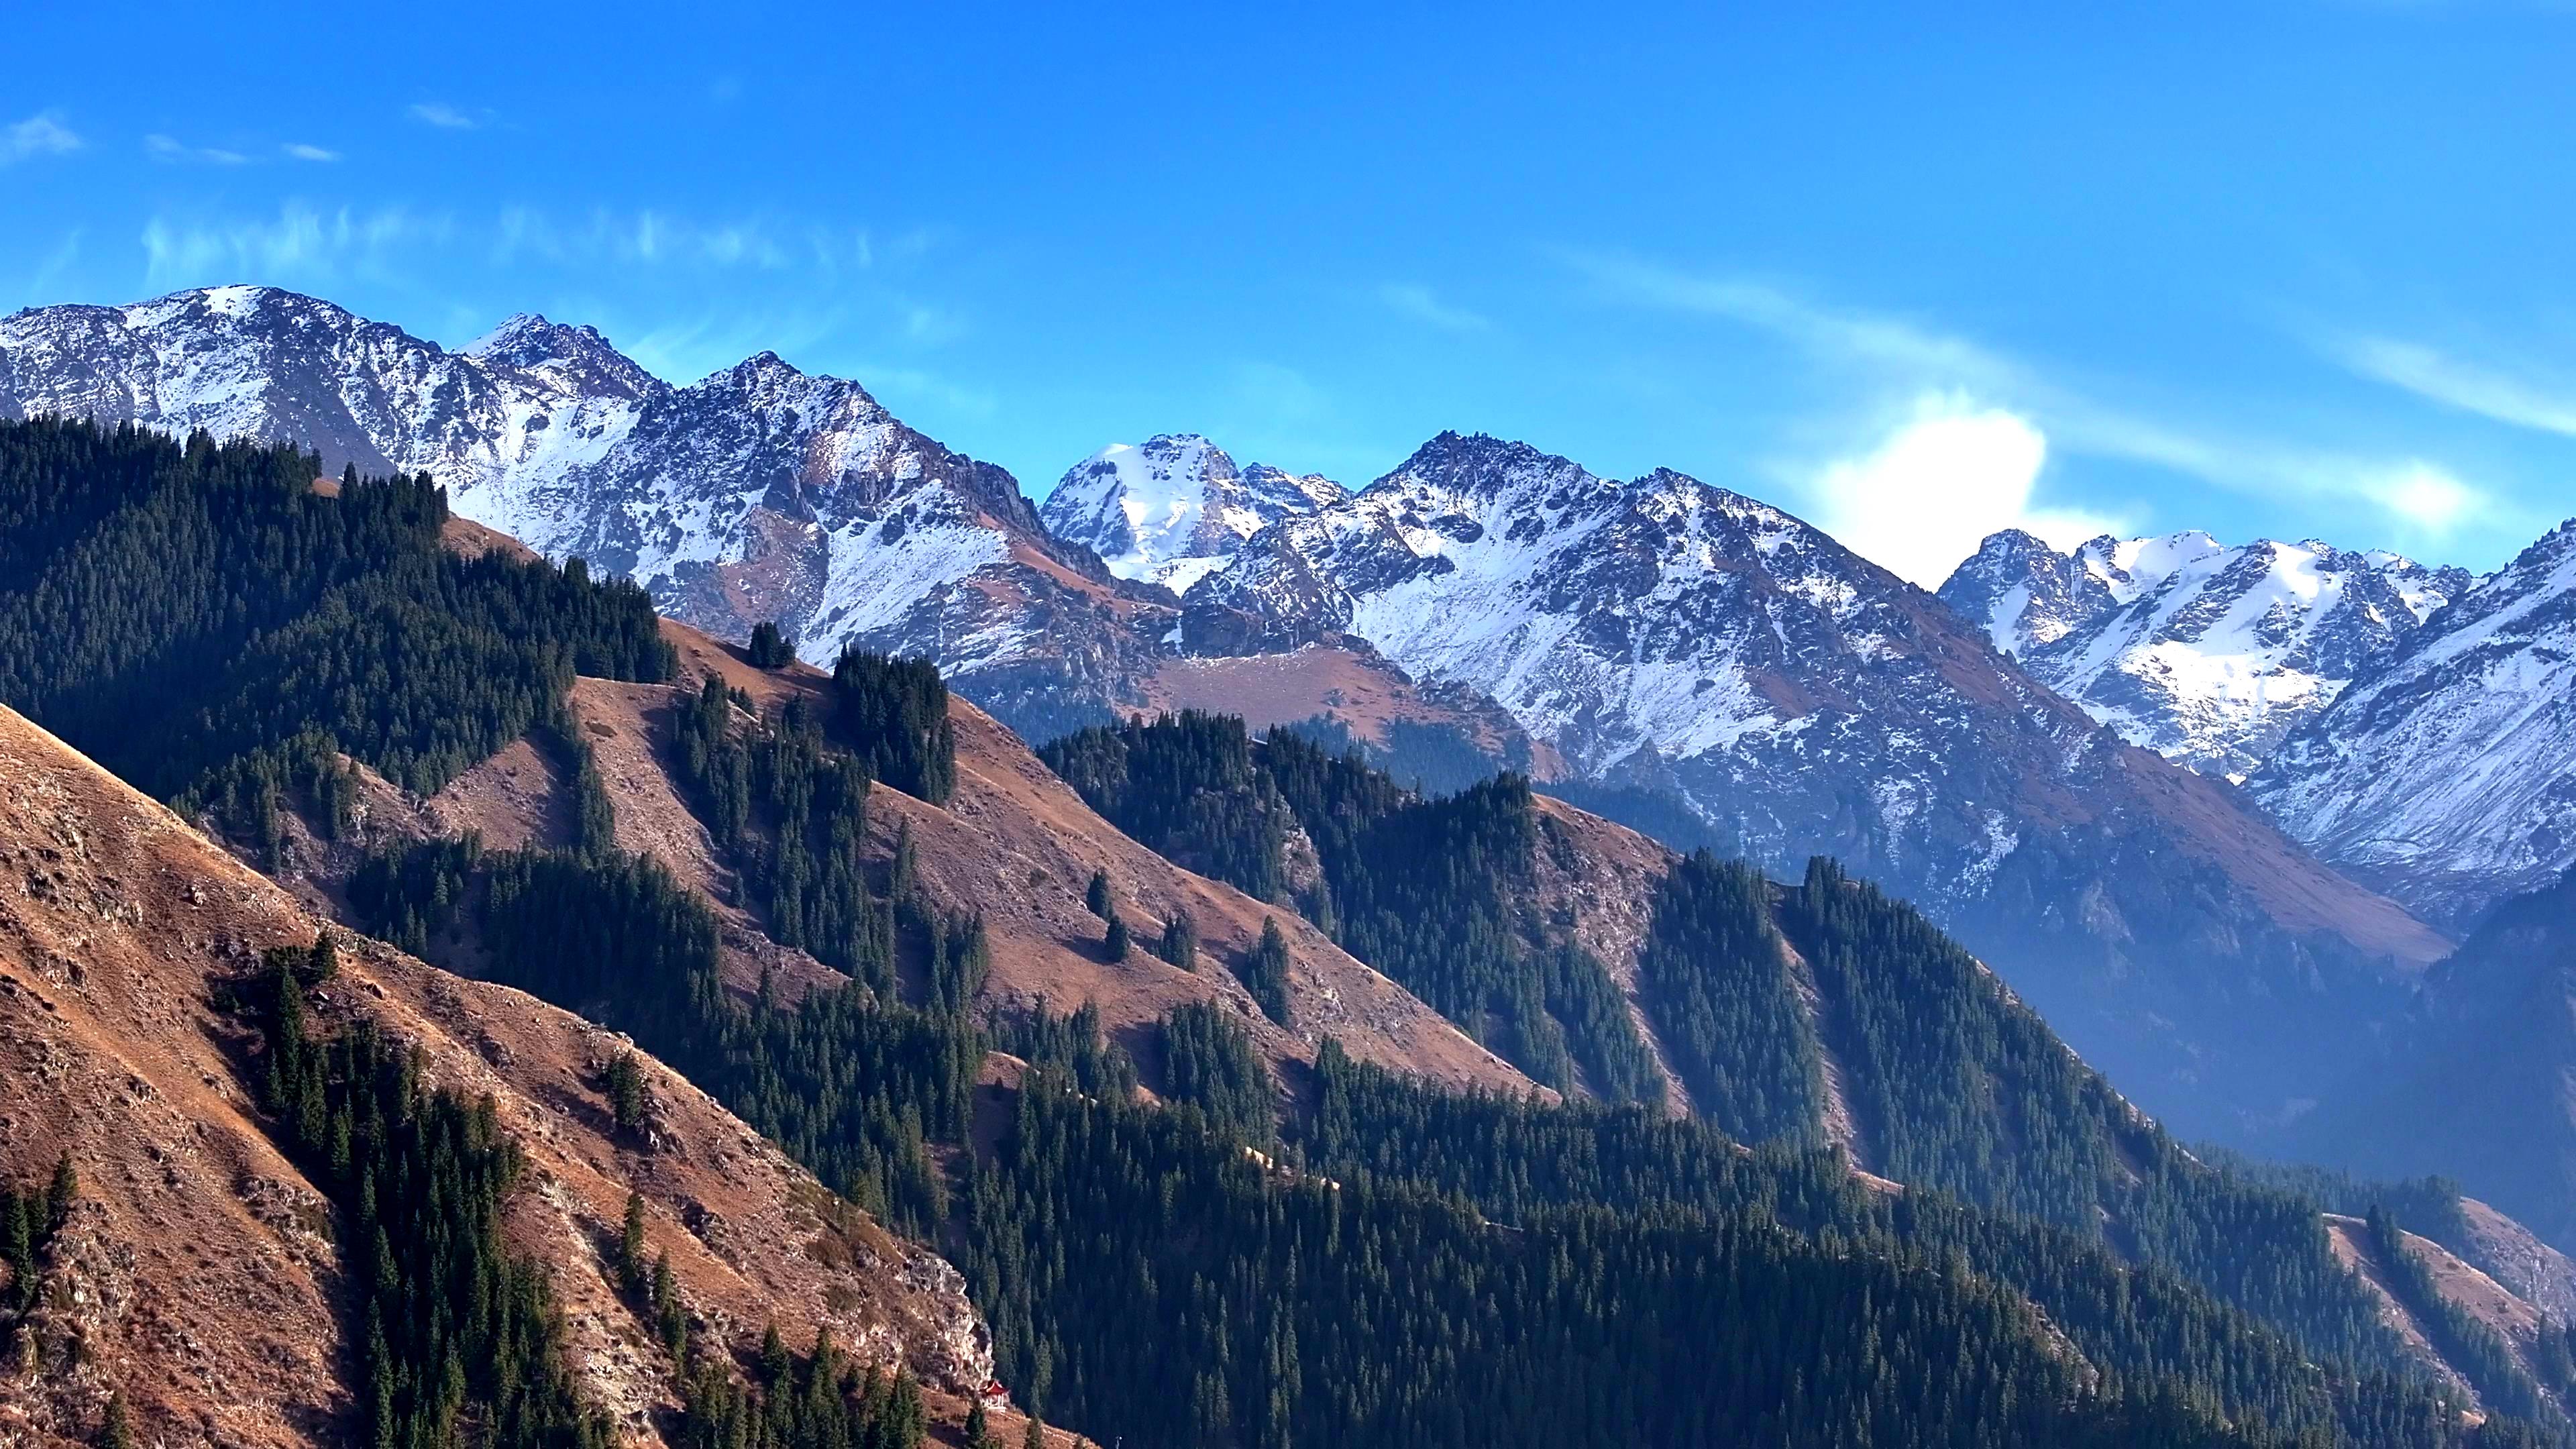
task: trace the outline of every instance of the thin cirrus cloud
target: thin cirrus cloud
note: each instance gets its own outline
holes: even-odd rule
[[[68,127],[61,112],[49,110],[0,128],[0,166],[38,157],[63,155],[82,149],[83,139]]]
[[[595,211],[569,219],[529,206],[506,208],[487,219],[391,208],[326,207],[290,200],[272,216],[221,218],[158,216],[143,231],[149,281],[159,285],[208,275],[328,276],[341,266],[389,266],[413,250],[459,246],[479,251],[494,268],[615,266],[636,270],[754,270],[831,276],[873,268],[884,250],[907,259],[918,252],[908,239],[881,250],[866,229],[812,225],[759,217],[708,222],[666,210]],[[914,336],[953,330],[954,319],[943,314],[905,323]]]
[[[290,142],[280,147],[284,155],[295,160],[316,163],[332,163],[342,159],[340,153],[320,146],[301,142]]]
[[[194,163],[233,166],[247,164],[249,157],[240,152],[225,148],[195,146],[184,143],[168,135],[158,133],[145,136],[143,144],[145,151],[154,160],[169,163]]]
[[[1902,317],[1815,303],[1786,288],[1748,278],[1700,276],[1618,255],[1566,252],[1561,258],[1606,296],[1630,304],[1721,319],[1779,337],[1831,366],[1860,377],[1881,399],[1941,397],[1940,409],[1955,413],[1983,407],[2005,409],[2043,435],[2050,447],[2068,453],[2150,464],[2246,494],[2367,503],[2408,527],[2437,537],[2492,516],[2499,506],[2492,496],[2427,458],[2368,457],[2175,425],[2101,401],[1999,351]],[[1809,486],[1827,513],[1837,504],[1833,486],[1877,475],[1858,465],[1889,445],[1884,439],[1867,452],[1834,460],[1809,474]],[[2011,493],[2008,476],[1975,495],[1991,499]],[[1994,448],[1986,456],[2005,461],[2022,455]],[[2116,504],[2105,513],[2118,518],[2135,510]]]
[[[249,279],[268,281],[328,281],[353,271],[380,271],[409,249],[426,244],[443,244],[456,230],[449,219],[392,208],[364,211],[343,207],[331,211],[291,202],[273,219],[216,223],[186,222],[155,216],[141,235],[149,286],[181,286]]]
[[[2576,385],[2541,382],[2459,359],[2426,345],[2382,337],[2352,337],[2332,340],[2325,350],[2353,372],[2449,407],[2520,427],[2576,437]]]
[[[692,266],[786,272],[806,267],[828,275],[871,268],[878,251],[867,229],[802,225],[760,217],[708,222],[652,207],[628,212],[597,209],[577,219],[564,219],[539,208],[511,207],[501,213],[489,236],[493,261],[501,266],[531,260],[557,264],[621,263],[639,267]]]
[[[1486,331],[1491,325],[1489,319],[1475,312],[1442,303],[1429,288],[1419,285],[1390,283],[1379,288],[1378,297],[1381,302],[1399,314],[1441,329],[1458,332]]]
[[[478,129],[485,121],[485,115],[467,112],[445,102],[428,101],[411,104],[406,111],[413,119],[440,129],[461,130]]]

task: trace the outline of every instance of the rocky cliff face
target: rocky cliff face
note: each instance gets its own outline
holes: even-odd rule
[[[2289,544],[2266,540],[2231,548],[2200,531],[2122,541],[2105,536],[2063,555],[2017,529],[1995,534],[1943,584],[1939,595],[2039,679],[2129,740],[2197,770],[2242,780],[2292,730],[2328,706],[2352,679],[2395,651],[2399,640],[2471,583],[2462,569],[2430,568],[2390,553],[2341,550],[2313,541]]]
[[[2531,545],[2502,570],[2478,582],[2354,682],[2335,704],[2285,739],[2248,786],[2292,833],[2345,870],[2434,917],[2467,926],[2504,896],[2548,885],[2576,862],[2576,520]]]
[[[184,292],[132,306],[35,308],[0,321],[0,417],[65,412],[168,429],[297,441],[318,451],[327,470],[428,472],[447,486],[454,511],[559,559],[575,555],[646,584],[664,611],[733,639],[764,618],[779,620],[807,659],[827,666],[845,646],[927,655],[1015,725],[1041,733],[1104,716],[1148,672],[1170,625],[1155,595],[1120,583],[1088,551],[1056,542],[1007,471],[954,452],[901,423],[853,381],[806,375],[768,352],[682,388],[654,379],[592,331],[522,315],[458,353],[311,298],[269,288],[229,287]]]

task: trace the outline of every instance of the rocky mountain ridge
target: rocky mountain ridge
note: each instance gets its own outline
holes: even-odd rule
[[[2293,833],[2338,867],[2435,919],[2466,928],[2507,895],[2546,887],[2576,862],[2576,521],[2571,519],[2470,588],[2346,689],[2335,705],[2288,736],[2247,787]]]
[[[273,288],[232,286],[182,292],[131,306],[51,306],[0,318],[0,418],[49,413],[296,442],[320,452],[328,470],[428,472],[447,488],[453,510],[559,560],[573,555],[646,584],[664,612],[738,639],[760,620],[777,619],[809,660],[828,665],[844,646],[926,654],[1025,729],[1103,716],[1149,670],[1161,636],[1154,599],[1122,584],[1085,550],[1057,543],[1007,471],[954,452],[903,424],[854,381],[807,375],[767,351],[685,387],[666,384],[615,351],[597,331],[520,315],[458,353],[322,301]]]
[[[2266,539],[2230,548],[2203,531],[2121,540],[2105,535],[2061,556],[2026,531],[1993,534],[1943,584],[1938,594],[2033,675],[2129,740],[2195,769],[2242,780],[2288,733],[2329,705],[2352,679],[2392,653],[2400,639],[2471,584],[2466,570],[2424,566],[2394,553],[2343,550],[2312,540],[2289,544]]]

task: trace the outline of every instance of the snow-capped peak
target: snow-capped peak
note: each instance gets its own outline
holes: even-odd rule
[[[2336,863],[2441,920],[2464,925],[2504,894],[2538,888],[2576,864],[2576,647],[2576,519],[2529,546],[2502,570],[2447,594],[2447,605],[2355,681],[2337,704],[2286,740],[2250,785],[2289,830]]]
[[[1121,577],[1153,580],[1183,593],[1220,566],[1253,534],[1282,518],[1302,516],[1342,499],[1345,490],[1322,475],[1295,476],[1263,463],[1239,469],[1226,452],[1201,434],[1158,434],[1141,444],[1111,443],[1066,472],[1041,508],[1041,517],[1057,537],[1091,548]]]
[[[2266,539],[2231,548],[2202,530],[2158,536],[2092,539],[2065,556],[2018,530],[1993,536],[1943,584],[1940,595],[2044,681],[2132,740],[2197,768],[2242,777],[2290,730],[2331,702],[2347,682],[2469,583],[2464,572],[2428,569],[2396,554],[2343,551],[2314,540],[2291,544]]]

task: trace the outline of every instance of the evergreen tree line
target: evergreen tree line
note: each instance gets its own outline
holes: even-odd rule
[[[962,1140],[983,1048],[977,1033],[949,1013],[908,1007],[859,983],[811,992],[792,1006],[774,1002],[766,988],[746,1003],[723,982],[716,924],[706,905],[647,856],[482,851],[473,841],[425,843],[370,858],[350,882],[351,907],[369,931],[462,965],[467,942],[479,947],[484,974],[627,1033],[805,1163],[825,1183],[906,1230],[928,1234],[946,1215],[947,1186],[929,1147]],[[935,918],[925,911],[954,993],[987,954],[980,921]]]
[[[264,1000],[262,1098],[295,1154],[339,1208],[358,1293],[351,1322],[365,1325],[358,1353],[362,1441],[376,1446],[525,1445],[602,1449],[616,1441],[612,1424],[585,1403],[565,1355],[563,1326],[544,1267],[506,1252],[499,1216],[523,1169],[519,1149],[499,1131],[489,1099],[469,1107],[451,1093],[423,1090],[419,1056],[398,1051],[364,1018],[332,1037],[316,1037],[303,1006],[307,986],[329,977],[333,950],[327,936],[310,951],[272,950],[256,993]],[[918,1449],[928,1420],[918,1384],[906,1373],[861,1372],[822,1335],[802,1360],[787,1354],[772,1331],[751,1381],[735,1372],[729,1353],[703,1353],[692,1340],[667,1253],[645,1260],[642,1197],[630,1193],[616,1266],[619,1291],[670,1355],[682,1401],[673,1441],[706,1449]],[[633,1057],[620,1058],[640,1095]],[[613,869],[595,857],[583,869]]]
[[[835,663],[831,684],[836,730],[870,777],[932,804],[945,804],[955,786],[954,727],[950,718],[947,691],[935,665],[926,659],[893,657],[865,651],[845,650]]]
[[[1393,978],[1535,1079],[1567,1092],[1582,1086],[1609,1100],[1659,1100],[1663,1085],[1606,969],[1572,942],[1550,937],[1532,905],[1542,830],[1525,779],[1510,775],[1479,781],[1453,796],[1425,798],[1400,787],[1352,751],[1336,756],[1286,730],[1255,746],[1240,718],[1189,712],[1078,731],[1046,746],[1042,756],[1103,816],[1160,854],[1273,902],[1295,895],[1301,910],[1345,948]],[[1291,831],[1303,831],[1321,863],[1321,878],[1292,893],[1286,863]],[[1255,961],[1246,981],[1268,973]]]
[[[297,785],[319,792],[323,822],[346,819],[346,787],[325,767],[332,749],[357,757],[405,787],[426,792],[546,720],[576,673],[644,680],[668,678],[674,662],[646,595],[632,584],[592,582],[585,567],[454,556],[440,545],[446,498],[426,475],[364,480],[346,472],[335,495],[314,491],[318,459],[291,447],[172,439],[133,427],[42,419],[0,423],[0,522],[10,567],[0,573],[0,698],[150,793],[232,812],[225,825],[271,836],[278,793]]]
[[[1640,962],[1644,1005],[1700,1110],[1740,1141],[1802,1145],[1821,1141],[1821,1049],[1829,1038],[1875,1171],[2000,1212],[2042,1219],[2195,1282],[2324,1358],[2395,1371],[2403,1355],[2366,1293],[2335,1261],[2310,1201],[2194,1162],[2070,1054],[1979,965],[1919,915],[1819,859],[1799,886],[1777,889],[1750,868],[1701,854],[1684,860],[1660,886]],[[1529,993],[1545,976],[1510,973],[1511,890],[1528,876],[1493,864],[1527,859],[1539,847],[1523,787],[1503,776],[1445,800],[1423,801],[1348,754],[1338,758],[1286,731],[1253,745],[1231,721],[1185,716],[1086,732],[1052,749],[1073,784],[1152,844],[1177,815],[1135,801],[1278,795],[1321,859],[1324,880],[1300,898],[1356,954],[1394,976],[1543,1081],[1551,1081],[1549,1030],[1585,1019],[1561,997],[1533,1014],[1472,1010],[1477,997]],[[1789,952],[1804,960],[1816,1000],[1802,1004]],[[1142,785],[1127,777],[1139,759],[1172,776]],[[1600,1015],[1626,1018],[1607,991]],[[1542,1025],[1511,1038],[1510,1025],[1534,1019]]]
[[[991,1048],[1018,1058],[1036,1067],[1061,1073],[1073,1090],[1092,1097],[1127,1100],[1134,1096],[1141,1079],[1131,1055],[1104,1037],[1098,1005],[1089,1001],[1065,1016],[1052,1015],[1042,997],[1029,1012],[998,1012],[988,1025]]]
[[[2566,1328],[2545,1319],[2540,1326],[2535,1363],[2555,1380],[2544,1386],[2560,1399],[2553,1403],[2541,1382],[2500,1335],[2442,1295],[2427,1264],[2405,1239],[2403,1231],[2387,1211],[2374,1205],[2366,1214],[2365,1225],[2373,1253],[2387,1274],[2391,1292],[2422,1327],[2443,1359],[2460,1371],[2488,1409],[2564,1428],[2568,1422],[2559,1406],[2576,1384],[2567,1374],[2569,1340]]]
[[[2104,1385],[2193,1402],[2226,1422],[2263,1425],[2283,1434],[2323,1434],[2340,1443],[2397,1445],[2460,1443],[2457,1408],[2391,1349],[2362,1358],[2330,1354],[2164,1265],[2130,1262],[2091,1233],[1986,1212],[1938,1191],[1912,1188],[1891,1197],[1860,1184],[1836,1152],[1776,1144],[1748,1153],[1705,1123],[1634,1106],[1547,1106],[1491,1094],[1446,1092],[1353,1059],[1329,1041],[1317,1059],[1319,1098],[1310,1131],[1290,1148],[1310,1171],[1353,1185],[1405,1184],[1461,1198],[1499,1222],[1518,1224],[1576,1204],[1632,1211],[1668,1206],[1696,1213],[1764,1216],[1811,1238],[1855,1251],[1958,1260],[2027,1296],[2105,1375]],[[2488,1442],[2510,1442],[2531,1428],[2498,1421]]]
[[[918,1384],[905,1370],[889,1378],[871,1365],[863,1371],[835,1347],[824,1329],[811,1353],[799,1360],[784,1349],[773,1326],[760,1354],[754,1379],[748,1382],[712,1359],[693,1364],[681,1379],[682,1426],[671,1442],[683,1449],[917,1449],[926,1442],[928,1415]]]
[[[1160,1024],[1166,1098],[1200,1112],[1219,1134],[1259,1148],[1269,1146],[1275,1133],[1277,1089],[1243,1025],[1213,1002],[1192,1002],[1173,1009]]]
[[[1804,1022],[1796,984],[1773,918],[1771,884],[1745,862],[1721,862],[1704,850],[1681,859],[1659,885],[1637,964],[1645,1010],[1697,1112],[1741,1142],[1808,1145],[1820,1142],[1823,1093],[1820,1050]]]
[[[615,1441],[609,1422],[584,1405],[566,1358],[562,1325],[543,1266],[507,1253],[501,1234],[501,1208],[523,1170],[520,1150],[499,1131],[490,1100],[469,1106],[451,1094],[422,1088],[418,1055],[401,1052],[363,1018],[334,1036],[317,1037],[307,1025],[304,978],[283,962],[263,982],[261,1095],[297,1159],[338,1208],[352,1286],[361,1432],[375,1449],[427,1449],[470,1441],[505,1449],[604,1449]]]
[[[2174,1394],[2093,1391],[2075,1362],[2046,1348],[2014,1296],[1948,1260],[1858,1252],[1801,1237],[1758,1215],[1558,1209],[1502,1230],[1461,1202],[1412,1188],[1282,1179],[1182,1115],[1075,1097],[1037,1079],[1024,1091],[995,1163],[975,1168],[964,1202],[960,1263],[994,1327],[1001,1372],[1055,1419],[1116,1429],[1138,1444],[1280,1446],[1298,1443],[1429,1446],[1704,1444],[1920,1445],[2277,1443],[2265,1434],[2226,1431],[2202,1408]]]
[[[758,910],[773,939],[803,950],[882,994],[894,989],[894,923],[892,913],[871,893],[862,859],[872,778],[865,766],[845,751],[825,749],[822,721],[802,696],[792,696],[776,717],[737,720],[738,704],[718,679],[709,677],[694,700],[678,711],[675,750],[680,770],[717,845],[736,866],[743,904]]]
[[[2472,1443],[2437,1398],[2417,1384],[2307,1361],[2275,1335],[2169,1276],[2124,1267],[2095,1241],[1907,1195],[1901,1225],[1872,1224],[1846,1204],[1854,1190],[1828,1154],[1808,1154],[1790,1192],[1747,1188],[1740,1152],[1715,1129],[1635,1108],[1587,1113],[1490,1102],[1539,1133],[1577,1134],[1546,1163],[1453,1122],[1405,1138],[1382,1126],[1319,1128],[1304,1157],[1341,1190],[1263,1174],[1202,1114],[1124,1110],[1121,1060],[1087,1012],[996,1029],[1035,1062],[1092,1060],[1082,1097],[1057,1097],[1046,1071],[1031,1076],[1001,1157],[950,1198],[922,1144],[965,1144],[968,1093],[983,1041],[963,1018],[879,1001],[854,987],[789,1008],[730,998],[716,981],[712,917],[652,864],[558,856],[504,867],[548,871],[521,894],[540,914],[483,928],[496,974],[630,1031],[855,1198],[949,1245],[994,1326],[1007,1380],[1051,1417],[1152,1443],[1279,1443],[1291,1423],[1307,1442],[1519,1442],[1514,1435],[1720,1443],[1747,1432],[1790,1443],[2079,1442],[2153,1422],[2158,1442],[2234,1442],[2211,1426],[2236,1422],[2248,1443],[2299,1425],[2364,1444]],[[1943,1323],[2029,1294],[2108,1370],[2090,1391],[2016,1383],[2008,1398],[2046,1423],[2006,1415],[1974,1378],[2039,1351],[1991,1326],[1911,1352],[1840,1368],[1824,1340],[1888,1344],[1899,1327],[1869,1317],[1906,1284],[1937,1284]],[[1628,1324],[1742,1345],[1721,1404],[1698,1392],[1708,1372],[1631,1351]],[[1480,1163],[1523,1183],[1504,1229],[1485,1224],[1467,1173]],[[1809,1336],[1770,1337],[1781,1281],[1810,1281]],[[1699,1256],[1738,1245],[1762,1266],[1761,1307],[1718,1291],[1738,1267]],[[1810,1257],[1893,1276],[1852,1293],[1808,1280]],[[494,912],[470,879],[445,893],[464,909]],[[1579,1140],[1596,1122],[1624,1122],[1634,1141]],[[1421,1104],[1473,1103],[1382,1079]],[[1572,1237],[1544,1237],[1569,1213],[1586,1226]],[[1335,1118],[1333,1049],[1321,1124]],[[2475,1443],[2513,1443],[2501,1418]],[[1681,1252],[1696,1276],[1659,1278]],[[1323,1219],[1299,1218],[1311,1200],[1338,1205]],[[1497,1315],[1527,1340],[1490,1338]],[[1498,1283],[1529,1284],[1529,1300],[1499,1294]],[[1691,1389],[1671,1408],[1667,1375]]]
[[[67,1152],[60,1156],[47,1185],[22,1189],[0,1182],[0,1264],[10,1271],[6,1295],[0,1297],[0,1307],[13,1307],[22,1312],[35,1306],[39,1294],[41,1257],[67,1219],[78,1193],[78,1177]]]

